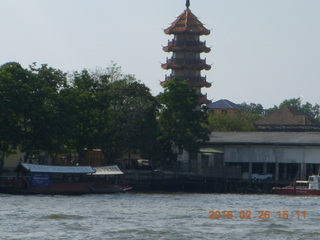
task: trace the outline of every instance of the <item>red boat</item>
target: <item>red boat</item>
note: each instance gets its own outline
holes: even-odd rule
[[[320,195],[320,176],[318,175],[313,175],[309,176],[308,181],[302,181],[300,180],[296,181],[292,184],[286,187],[273,187],[272,189],[275,193],[280,194],[284,194],[303,195]]]
[[[20,163],[16,168],[17,176],[3,179],[0,183],[0,192],[4,193],[21,194],[77,194],[100,193],[112,193],[126,191],[132,188],[126,185],[123,177],[124,173],[120,170],[118,166],[108,166],[96,168],[88,166],[52,166]]]

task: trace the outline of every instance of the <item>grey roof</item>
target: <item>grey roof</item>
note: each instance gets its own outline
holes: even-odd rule
[[[295,145],[316,146],[320,146],[320,132],[212,132],[210,135],[210,139],[209,143],[216,144],[225,144],[236,145],[247,144],[260,145],[264,144],[268,145],[272,144],[277,145]]]
[[[222,99],[207,105],[208,108],[213,109],[231,109],[244,110],[245,108],[238,105],[226,99]]]

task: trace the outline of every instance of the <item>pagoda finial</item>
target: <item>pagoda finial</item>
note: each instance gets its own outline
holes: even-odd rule
[[[190,0],[187,0],[186,2],[186,6],[188,10],[190,6]]]

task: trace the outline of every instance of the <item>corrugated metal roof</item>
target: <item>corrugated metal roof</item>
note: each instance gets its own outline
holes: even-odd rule
[[[320,132],[212,132],[210,135],[210,143],[219,144],[219,143],[228,144],[268,144],[268,145],[272,144],[291,145],[320,146]]]
[[[113,165],[113,166],[95,167],[93,168],[96,172],[92,175],[117,175],[124,174],[117,165]]]
[[[70,173],[79,174],[84,173],[82,174],[89,173],[94,173],[95,171],[92,167],[88,166],[57,166],[39,165],[33,164],[21,163],[22,167],[24,167],[27,171],[37,173]]]

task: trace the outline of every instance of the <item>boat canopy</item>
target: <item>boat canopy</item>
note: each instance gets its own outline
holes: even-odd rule
[[[90,166],[57,166],[39,165],[23,163],[20,163],[17,168],[16,170],[21,166],[26,170],[29,172],[34,173],[67,173],[78,174],[95,173],[95,170]]]
[[[209,153],[214,154],[215,153],[219,153],[220,154],[225,152],[216,149],[210,148],[201,148],[200,151],[202,153]]]
[[[113,165],[113,166],[95,167],[93,168],[95,171],[96,172],[92,174],[95,175],[117,175],[124,174],[117,165]]]

